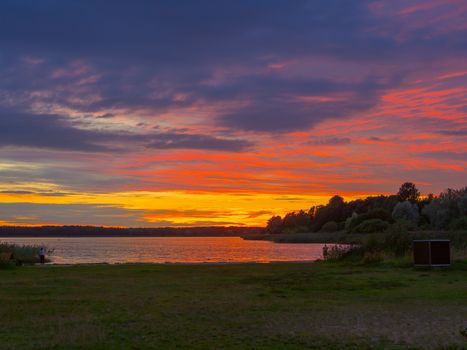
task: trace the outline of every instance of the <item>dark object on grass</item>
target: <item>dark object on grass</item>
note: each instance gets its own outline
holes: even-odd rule
[[[439,239],[437,240],[414,240],[413,243],[414,265],[417,266],[450,266],[450,240],[443,240]]]

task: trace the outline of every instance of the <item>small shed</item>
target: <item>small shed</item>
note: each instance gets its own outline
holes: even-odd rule
[[[433,239],[429,240],[413,240],[413,246],[414,266],[430,266],[435,267],[450,266],[451,260],[450,244],[450,240],[442,239]]]

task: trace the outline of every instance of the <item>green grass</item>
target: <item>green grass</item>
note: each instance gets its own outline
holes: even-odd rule
[[[121,265],[31,266],[0,270],[0,349],[281,349],[463,349],[467,344],[460,331],[467,327],[467,263],[458,263],[448,270],[419,270],[408,268],[402,263],[369,266],[329,263],[246,264],[232,265]]]

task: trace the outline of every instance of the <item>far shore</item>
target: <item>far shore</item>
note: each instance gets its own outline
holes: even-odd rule
[[[225,226],[187,227],[158,227],[154,228],[146,227],[110,227],[92,226],[74,225],[72,226],[0,226],[0,239],[4,237],[57,237],[61,238],[70,237],[236,237],[260,234],[265,229],[260,227]]]

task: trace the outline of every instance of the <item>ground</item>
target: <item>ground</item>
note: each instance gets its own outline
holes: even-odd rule
[[[35,266],[0,269],[0,349],[292,349],[467,349],[467,340],[461,333],[467,326],[467,263],[458,263],[449,270],[418,270],[407,266],[390,264],[368,265],[328,263],[310,263],[214,265],[129,265]]]

